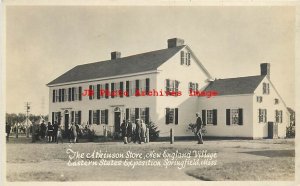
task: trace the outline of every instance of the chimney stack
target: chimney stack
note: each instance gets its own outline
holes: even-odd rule
[[[168,48],[171,48],[180,46],[184,45],[184,40],[179,38],[171,38],[173,39],[168,39],[167,43],[168,41]]]
[[[113,52],[111,52],[111,60],[115,60],[116,59],[121,58],[121,52],[115,51]]]
[[[263,76],[266,75],[269,79],[270,77],[270,63],[261,63],[260,65],[261,71],[261,75]]]

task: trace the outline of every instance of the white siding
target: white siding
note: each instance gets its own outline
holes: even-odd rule
[[[289,116],[288,112],[283,103],[283,100],[281,100],[267,78],[265,77],[255,91],[255,93],[253,97],[253,114],[253,125],[254,135],[253,133],[254,138],[264,138],[268,136],[268,127],[267,122],[272,122],[276,122],[275,117],[275,110],[282,110],[283,112],[283,122],[279,124],[278,125],[278,136],[282,138],[286,136],[286,127],[289,121]],[[267,109],[267,121],[266,123],[259,123],[258,120],[258,109]],[[270,94],[263,94],[263,83],[269,83],[270,90]],[[260,104],[257,101],[257,96],[262,96],[263,100]],[[274,104],[274,99],[279,99],[279,103],[278,104]]]
[[[180,62],[180,52],[179,52],[175,55],[168,61],[159,67],[160,72],[157,76],[157,86],[158,90],[163,89],[161,90],[165,91],[165,80],[167,79],[176,80],[180,82],[179,87],[179,91],[181,91],[182,95],[177,97],[171,96],[165,96],[157,97],[156,112],[157,119],[156,122],[158,125],[161,132],[161,136],[168,136],[171,127],[175,130],[175,136],[191,136],[191,133],[187,129],[189,123],[194,122],[195,118],[195,114],[197,110],[198,98],[196,97],[189,96],[188,90],[189,82],[199,83],[199,89],[206,85],[205,81],[207,78],[200,67],[195,60],[191,57],[191,66],[181,65]],[[172,108],[178,108],[179,115],[178,120],[178,125],[165,123],[165,110],[167,107]],[[187,52],[186,48],[182,49]]]
[[[199,102],[198,111],[201,114],[202,109],[208,110],[217,109],[217,125],[206,125],[207,132],[207,136],[230,137],[243,137],[252,138],[253,134],[252,113],[253,115],[252,103],[252,99],[253,95],[236,95],[232,96],[217,96],[209,98],[203,97],[199,98]],[[226,109],[237,109],[242,107],[243,111],[243,125],[226,125]]]

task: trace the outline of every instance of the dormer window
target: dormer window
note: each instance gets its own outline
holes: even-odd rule
[[[191,56],[190,52],[181,51],[180,58],[181,56],[181,59],[180,64],[183,65],[190,66],[191,62]]]

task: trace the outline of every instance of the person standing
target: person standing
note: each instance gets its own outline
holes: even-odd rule
[[[57,121],[55,121],[53,125],[53,137],[52,141],[55,142],[57,142],[57,140],[58,126]]]
[[[57,126],[57,134],[56,141],[57,145],[58,143],[59,138],[63,144],[62,130],[62,128],[60,124],[58,125]]]
[[[40,130],[41,139],[44,139],[46,134],[46,130],[47,128],[45,122],[44,124],[44,119],[40,125],[41,132]]]
[[[128,143],[127,139],[128,135],[127,136],[128,132],[127,134],[128,130],[127,132],[128,124],[128,122],[124,120],[123,121],[121,125],[121,131],[124,144],[127,144]]]
[[[10,130],[11,132],[11,127],[8,123],[7,121],[6,124],[6,136],[7,142],[9,142]]]
[[[196,122],[196,134],[198,138],[198,144],[203,144],[202,133],[202,127],[203,123],[202,120],[199,115],[201,114],[197,113],[196,114],[196,119],[197,117]]]
[[[128,123],[127,132],[127,141],[129,144],[132,140],[133,130],[132,123],[128,120],[125,121]]]
[[[47,130],[48,142],[52,142],[53,132],[53,124],[52,126],[51,122],[48,122]]]
[[[141,135],[142,129],[140,119],[136,119],[136,142],[137,140],[140,145],[141,143]]]
[[[77,139],[77,132],[76,127],[74,122],[73,121],[71,126],[70,130],[71,128],[71,132],[73,139],[73,143],[76,143]]]

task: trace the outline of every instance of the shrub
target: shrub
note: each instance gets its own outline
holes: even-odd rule
[[[160,130],[159,132],[158,127],[154,122],[150,121],[150,123],[148,124],[146,123],[147,128],[149,129],[149,141],[154,141],[158,139],[159,137]]]
[[[187,131],[191,131],[196,135],[197,130],[195,129],[197,129],[197,125],[193,123],[189,123],[191,124],[188,124],[188,128]],[[202,135],[205,135],[207,132],[205,125],[201,127],[203,128],[201,129],[202,131]]]
[[[294,138],[295,136],[295,127],[293,126],[288,126],[286,130],[286,137],[289,138]]]

